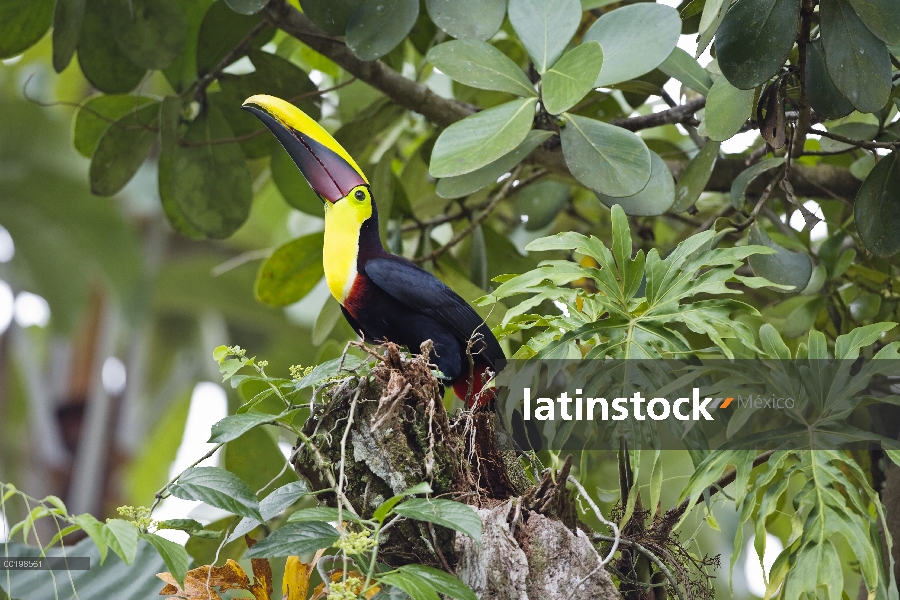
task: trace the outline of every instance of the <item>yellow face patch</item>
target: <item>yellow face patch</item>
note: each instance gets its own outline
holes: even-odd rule
[[[333,296],[342,304],[349,294],[357,274],[357,260],[359,248],[359,239],[361,226],[372,214],[372,200],[367,186],[357,186],[345,197],[335,203],[325,202],[325,224],[323,265],[327,284]]]

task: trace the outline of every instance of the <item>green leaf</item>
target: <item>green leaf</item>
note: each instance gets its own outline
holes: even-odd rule
[[[183,545],[175,543],[156,534],[141,533],[140,538],[145,540],[152,545],[163,559],[169,572],[173,576],[180,586],[184,587],[184,582],[188,569],[190,559]]]
[[[230,441],[236,439],[251,429],[265,423],[270,423],[284,416],[285,415],[275,415],[264,413],[244,413],[227,416],[213,425],[211,429],[211,435],[207,443],[225,443]]]
[[[553,132],[541,130],[530,130],[526,137],[515,149],[487,165],[469,173],[457,176],[439,179],[436,189],[437,194],[443,198],[457,198],[466,196],[487,186],[497,182],[498,178],[508,172],[525,158],[533,150],[553,136]]]
[[[57,0],[54,11],[53,18],[52,43],[53,56],[52,57],[54,70],[58,73],[62,72],[69,64],[77,46],[83,20],[85,8],[85,0]],[[4,17],[0,16],[0,24]],[[0,32],[0,40],[4,34]]]
[[[754,93],[753,89],[743,90],[733,87],[725,77],[721,77],[715,81],[708,94],[704,120],[707,135],[714,141],[724,141],[730,138],[738,132],[750,116]]]
[[[876,36],[887,44],[893,46],[900,45],[900,14],[895,3],[890,0],[850,0],[850,4],[857,15],[870,31]]]
[[[398,571],[393,571],[377,575],[375,579],[385,584],[396,587],[406,593],[411,600],[440,600],[437,592],[429,581],[417,576]]]
[[[541,92],[542,101],[548,113],[555,115],[567,110],[583,99],[592,88],[603,64],[603,51],[599,43],[588,41],[565,53],[543,76]]]
[[[86,3],[80,36],[77,48],[78,62],[83,74],[94,87],[105,93],[125,93],[131,91],[142,79],[146,70],[132,62],[120,49],[114,33],[114,28],[110,20],[108,3],[112,0],[95,0]]]
[[[301,509],[291,514],[288,519],[288,523],[315,522],[329,523],[332,522],[338,522],[342,520],[356,520],[352,515],[346,511],[339,512],[337,508],[325,506],[315,506]]]
[[[89,158],[93,155],[104,133],[117,121],[123,117],[155,101],[148,97],[128,95],[98,95],[90,98],[83,103],[76,114],[73,125],[72,138],[75,149],[82,155]]]
[[[846,334],[838,336],[835,342],[834,356],[836,360],[856,360],[862,347],[869,346],[881,338],[882,334],[893,329],[898,324],[887,322],[881,322],[859,327]]]
[[[464,533],[473,539],[476,543],[480,543],[482,526],[482,522],[475,510],[464,504],[446,499],[425,499],[413,498],[393,508],[394,513],[415,520],[430,522]]]
[[[695,204],[700,195],[704,191],[714,169],[720,148],[720,142],[709,140],[691,160],[682,173],[675,187],[675,199],[671,211],[676,212],[683,212]]]
[[[465,584],[457,578],[450,574],[434,568],[423,565],[415,564],[410,564],[399,567],[398,571],[405,574],[413,576],[425,581],[439,593],[460,600],[478,600],[473,591]]]
[[[273,491],[260,502],[260,513],[266,522],[278,516],[308,493],[307,483],[303,481],[294,481],[278,488]],[[244,517],[235,528],[226,541],[228,543],[242,537],[260,525],[261,522],[249,517]]]
[[[272,178],[281,195],[290,206],[307,214],[322,218],[324,214],[324,207],[322,199],[314,192],[287,152],[278,142],[271,142],[271,156],[270,165]]]
[[[584,41],[598,41],[603,49],[603,67],[593,87],[608,87],[613,84],[629,80],[649,72],[665,61],[676,47],[682,28],[680,16],[676,10],[668,6],[652,3],[641,3],[621,7],[605,14],[593,24],[584,37]]]
[[[326,339],[342,316],[341,306],[333,297],[329,295],[317,318],[313,329],[311,342],[316,346],[321,345]]]
[[[881,158],[866,178],[857,195],[854,207],[854,215],[858,234],[865,247],[875,255],[887,257],[900,251],[900,152],[895,151]]]
[[[485,42],[476,40],[455,40],[435,46],[427,53],[427,59],[439,70],[456,81],[476,88],[508,92],[521,96],[537,96],[533,85],[522,70],[509,58],[494,46]]]
[[[53,18],[54,4],[53,0],[5,0],[0,6],[0,59],[10,58],[20,54],[39,41],[50,27]]]
[[[672,207],[675,197],[675,184],[670,170],[659,155],[651,151],[651,176],[644,188],[635,194],[624,197],[613,197],[594,192],[602,203],[608,207],[615,205],[620,205],[626,214],[634,216],[648,216],[661,215]]]
[[[496,34],[503,22],[506,12],[506,0],[457,0],[450,2],[443,0],[426,0],[426,7],[431,20],[442,30],[453,37],[460,38],[482,40],[488,40]]]
[[[103,196],[112,196],[121,190],[131,179],[143,163],[157,137],[156,129],[158,128],[160,105],[154,102],[134,112],[130,112],[108,127],[100,139],[91,161],[89,176],[92,193]]]
[[[170,66],[181,53],[185,45],[188,27],[186,16],[178,0],[129,0],[114,3],[111,13],[113,30],[122,52],[136,65],[149,69],[161,69]]]
[[[472,172],[488,164],[510,152],[524,140],[531,128],[537,98],[526,98],[513,101],[479,112],[451,125],[440,134],[432,152],[430,172],[434,177],[444,177],[460,175]]]
[[[206,238],[205,234],[192,224],[187,218],[176,200],[172,178],[173,174],[173,163],[179,151],[178,145],[180,134],[179,130],[182,111],[182,107],[180,99],[174,96],[168,96],[163,101],[159,112],[160,128],[160,155],[158,169],[158,188],[163,210],[169,222],[176,231],[191,239],[200,240]]]
[[[383,56],[392,50],[403,41],[415,25],[419,11],[419,0],[379,0],[364,3],[353,13],[348,22],[346,32],[347,45],[357,57],[363,60],[374,60]]]
[[[193,227],[212,238],[227,238],[247,220],[252,199],[251,178],[243,153],[236,144],[220,142],[232,138],[232,132],[217,108],[208,106],[206,112],[188,125],[181,140],[163,139],[159,167],[160,196],[166,201],[172,201]]]
[[[423,494],[431,494],[433,490],[427,482],[421,482],[396,495],[381,503],[375,510],[373,514],[373,519],[383,522],[385,518],[391,514],[392,509],[401,501],[405,499],[410,495]]]
[[[301,299],[314,288],[323,275],[323,233],[313,233],[287,243],[277,249],[261,266],[257,277],[255,289],[257,298],[264,303],[279,306],[285,306]]]
[[[269,0],[225,0],[229,7],[236,12],[245,15],[250,15],[255,14],[263,9],[268,4]]]
[[[314,522],[289,523],[273,532],[266,538],[256,544],[245,553],[245,558],[275,558],[310,553],[323,548],[327,548],[334,544],[340,536],[335,528],[326,523],[313,521]]]
[[[104,524],[88,513],[76,515],[72,518],[84,531],[90,538],[98,548],[100,559],[100,564],[104,564],[108,551],[108,546],[103,532]]]
[[[878,125],[872,123],[854,122],[846,122],[828,128],[829,132],[853,139],[864,140],[873,140],[877,135],[879,131]],[[853,145],[828,138],[823,136],[820,141],[823,150],[831,152],[843,151],[854,147]]]
[[[175,497],[187,500],[197,500],[202,501],[211,506],[225,510],[234,514],[264,521],[259,511],[259,502],[254,492],[247,484],[232,473],[223,469],[215,467],[194,467],[183,472],[175,483],[169,486],[169,492]]]
[[[542,181],[531,185],[517,192],[514,204],[516,215],[528,217],[523,227],[528,231],[537,231],[552,223],[570,197],[570,185],[555,181]]]
[[[658,68],[665,74],[677,80],[689,88],[705,96],[708,95],[713,82],[708,71],[701,66],[690,54],[680,48],[676,47],[666,59]]]
[[[844,97],[861,112],[879,112],[887,102],[891,91],[891,66],[889,53],[884,43],[872,34],[859,18],[847,0],[831,0],[820,5],[821,33],[827,70],[834,84]]]
[[[747,189],[754,179],[760,175],[783,164],[785,159],[782,157],[778,157],[763,160],[751,166],[740,173],[735,179],[732,184],[730,192],[730,197],[732,205],[739,211],[743,210]]]
[[[800,16],[800,3],[794,0],[738,0],[727,13],[715,37],[716,58],[723,74],[731,84],[740,89],[751,89],[767,81],[782,68],[794,44]]]
[[[803,290],[807,285],[812,274],[812,265],[810,257],[804,253],[790,251],[772,241],[766,232],[755,222],[750,228],[749,237],[749,244],[766,246],[775,250],[776,254],[758,254],[750,256],[748,261],[754,273],[776,284],[782,285],[793,286],[793,290],[775,289],[781,292],[798,292]]]
[[[787,360],[791,360],[791,352],[780,336],[775,328],[768,322],[761,326],[759,332],[760,340],[763,348],[767,355],[772,358]]]
[[[127,564],[131,564],[136,556],[138,548],[139,531],[132,523],[119,519],[112,519],[103,525],[101,534],[107,546]]]
[[[230,8],[226,2],[214,2],[203,18],[197,38],[196,61],[198,75],[202,76],[210,72],[246,38],[250,31],[260,23],[261,17],[240,14]],[[245,52],[251,49],[259,49],[271,39],[274,34],[274,28],[267,28],[257,35]],[[243,54],[232,57],[237,61]],[[333,4],[346,4],[342,2]]]
[[[332,0],[302,0],[300,4],[305,14],[317,25],[327,33],[334,35],[344,35],[350,18],[359,7],[364,4],[365,0],[343,0],[339,2]]]
[[[808,44],[807,66],[806,70],[807,82],[807,90],[811,106],[817,113],[829,118],[840,118],[849,114],[854,110],[853,106],[835,86],[828,72],[820,38]]]
[[[543,74],[556,62],[577,30],[581,17],[582,9],[578,0],[557,0],[552,2],[547,0],[509,0],[508,13],[510,22],[532,60],[538,73]]]
[[[302,378],[296,385],[296,389],[302,389],[320,384],[324,381],[339,374],[344,371],[355,369],[366,361],[353,355],[347,355],[345,356],[336,358],[317,365],[310,373]]]
[[[699,58],[707,48],[713,37],[723,21],[728,10],[731,5],[731,0],[706,0],[698,28],[699,32],[695,57]]]
[[[590,118],[564,113],[566,123],[560,133],[564,157],[573,176],[581,183],[597,192],[610,196],[623,197],[635,194],[647,185],[651,174],[651,156],[646,144],[635,134],[622,128]]]

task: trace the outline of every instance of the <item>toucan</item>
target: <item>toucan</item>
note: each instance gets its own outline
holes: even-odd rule
[[[466,301],[436,277],[405,258],[391,254],[384,248],[379,232],[377,206],[366,175],[344,148],[319,124],[291,103],[269,95],[255,95],[244,101],[243,108],[256,116],[275,136],[291,157],[313,190],[325,203],[325,221],[323,263],[326,282],[349,324],[368,341],[390,341],[418,352],[423,341],[432,340],[433,348],[430,360],[437,368],[443,381],[452,385],[456,395],[470,406],[484,406],[494,396],[490,389],[482,389],[491,372],[497,373],[505,359],[502,348],[484,321]]]

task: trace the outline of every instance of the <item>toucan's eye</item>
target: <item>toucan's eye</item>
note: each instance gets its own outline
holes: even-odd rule
[[[355,198],[359,201],[363,201],[367,198],[365,192],[361,190],[357,190],[355,193]]]

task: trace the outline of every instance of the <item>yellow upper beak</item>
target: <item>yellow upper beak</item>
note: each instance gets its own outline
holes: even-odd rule
[[[315,121],[294,105],[284,100],[268,95],[254,95],[243,103],[242,108],[254,114],[276,137],[292,158],[314,191],[322,197],[333,203],[348,195],[356,186],[369,184],[366,176],[354,160],[332,136]]]

